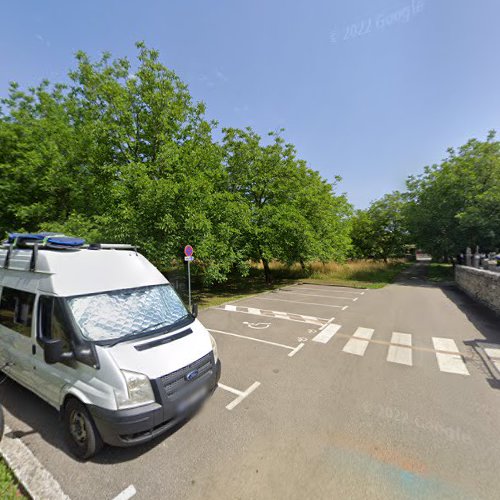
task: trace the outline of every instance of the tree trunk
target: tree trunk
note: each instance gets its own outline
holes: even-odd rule
[[[272,284],[272,278],[268,260],[264,258],[262,258],[263,268],[264,266],[265,279],[267,284]]]
[[[305,272],[306,268],[305,263],[303,259],[300,259],[300,264],[303,272]]]

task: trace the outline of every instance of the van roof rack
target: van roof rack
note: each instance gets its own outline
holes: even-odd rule
[[[3,265],[3,269],[8,269],[12,250],[16,248],[25,249],[31,249],[32,252],[30,262],[30,271],[35,271],[38,255],[38,251],[43,249],[58,250],[76,250],[85,248],[91,250],[111,249],[120,250],[134,250],[137,254],[137,247],[129,244],[118,244],[96,243],[85,245],[85,240],[81,238],[70,237],[63,234],[48,232],[40,233],[10,233],[7,239],[1,245],[7,249]]]

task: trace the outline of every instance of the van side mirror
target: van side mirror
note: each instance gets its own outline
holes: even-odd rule
[[[192,315],[195,319],[198,315],[198,304],[196,303],[195,302],[192,306]]]
[[[46,339],[43,341],[44,351],[44,359],[47,364],[54,364],[60,362],[69,360],[74,359],[74,352],[63,352],[63,341],[59,339]]]

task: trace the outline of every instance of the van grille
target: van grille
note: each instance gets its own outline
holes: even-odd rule
[[[213,353],[209,353],[193,363],[176,371],[159,378],[160,383],[163,388],[165,395],[172,400],[176,400],[189,390],[189,386],[192,384],[198,386],[202,380],[209,378],[213,373]],[[194,370],[198,370],[198,374],[194,379],[189,381],[185,378],[187,374]]]

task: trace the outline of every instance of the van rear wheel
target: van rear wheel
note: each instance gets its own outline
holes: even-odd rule
[[[103,444],[102,440],[90,414],[85,406],[79,401],[73,398],[68,401],[65,407],[64,415],[65,439],[70,450],[73,455],[82,460],[88,459],[93,456],[102,448]]]

